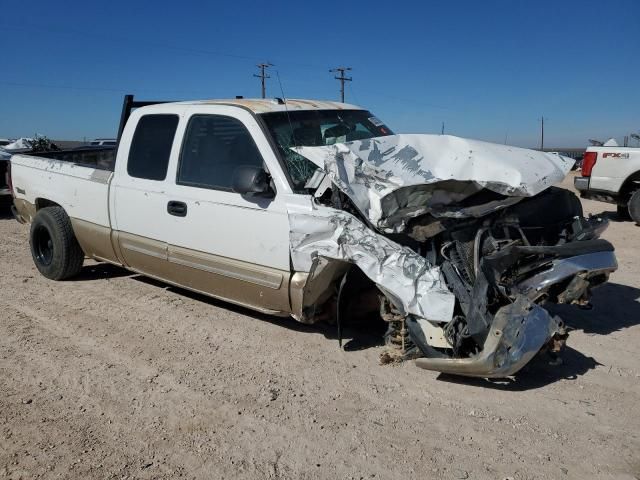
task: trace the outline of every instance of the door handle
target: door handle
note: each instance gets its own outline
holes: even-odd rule
[[[171,215],[181,217],[185,217],[187,214],[187,204],[183,202],[177,201],[169,201],[167,205],[167,212]]]

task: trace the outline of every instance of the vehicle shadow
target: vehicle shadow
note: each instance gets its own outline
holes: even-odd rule
[[[612,222],[631,222],[631,220],[618,214],[617,211],[613,210],[615,211],[604,211],[595,215],[600,216],[601,216],[607,219]]]
[[[299,332],[319,333],[330,339],[338,339],[337,327],[323,321],[312,325],[303,324],[288,316],[280,317],[261,313],[252,309],[214,298],[160,281],[125,269],[108,263],[97,263],[90,265],[85,265],[80,273],[71,280],[74,281],[92,281],[110,278],[129,277],[134,280],[157,288],[171,291],[188,298],[263,321]],[[345,330],[343,337],[347,340],[362,336],[363,325],[350,325]],[[368,341],[359,342],[363,345],[372,346],[376,343],[372,340]]]
[[[637,226],[633,220],[632,220],[628,214],[623,216],[622,216],[616,211],[604,211],[596,215],[598,215],[608,219],[609,221],[619,223],[628,223],[633,226]]]
[[[100,280],[110,278],[114,278],[137,275],[121,267],[107,263],[96,263],[98,264],[86,265],[82,268],[80,273],[72,278],[72,281],[87,281]]]
[[[553,305],[548,308],[551,314],[560,316],[569,327],[575,330],[581,330],[586,333],[604,335],[640,324],[640,289],[625,285],[614,283],[607,283],[593,290],[591,302],[594,308],[587,310],[569,305]]]
[[[9,197],[0,197],[0,220],[6,220],[15,218],[11,212],[11,207],[13,203],[12,199]]]
[[[311,325],[301,323],[289,316],[277,316],[261,313],[251,309],[207,296],[202,294],[178,287],[138,274],[133,274],[132,278],[137,281],[175,292],[183,296],[237,313],[284,328],[298,332],[322,334],[325,338],[338,341],[338,330],[336,325],[321,321]],[[346,351],[356,351],[384,344],[382,336],[386,327],[382,320],[374,322],[366,322],[361,321],[352,321],[344,327],[342,336],[343,340],[343,346]]]

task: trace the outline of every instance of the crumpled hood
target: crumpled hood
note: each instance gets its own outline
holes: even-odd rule
[[[558,155],[526,149],[445,135],[413,134],[400,134],[320,147],[295,147],[294,150],[326,171],[331,181],[347,195],[374,226],[389,231],[401,231],[407,219],[430,212],[434,216],[457,217],[482,216],[492,211],[515,203],[524,197],[534,196],[564,178],[572,166],[572,160]],[[493,195],[477,195],[486,188]]]

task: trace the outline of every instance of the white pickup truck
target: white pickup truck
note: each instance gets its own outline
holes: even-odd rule
[[[567,336],[562,322],[543,307],[548,303],[587,303],[591,288],[605,282],[617,265],[612,245],[598,237],[607,220],[583,217],[579,199],[569,191],[551,187],[565,176],[573,163],[557,155],[443,135],[396,135],[370,112],[348,104],[309,100],[229,100],[149,104],[126,97],[114,163],[105,158],[92,165],[68,152],[12,156],[8,177],[17,221],[30,223],[30,248],[36,266],[45,277],[60,281],[80,273],[85,257],[115,264],[166,282],[270,314],[291,316],[304,323],[333,318],[341,336],[344,325],[357,314],[373,321],[387,321],[387,359],[414,359],[421,368],[470,376],[497,377],[514,374],[542,349],[557,350]]]
[[[623,218],[630,217],[640,226],[640,148],[611,146],[592,146],[587,148],[583,159],[580,176],[574,179],[574,186],[580,193],[581,197],[616,204],[618,209],[618,214]]]

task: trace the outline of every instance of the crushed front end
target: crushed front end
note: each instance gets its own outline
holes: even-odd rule
[[[488,217],[476,219],[466,225],[452,221],[445,230],[425,243],[428,257],[440,266],[447,284],[456,296],[456,306],[452,320],[442,326],[448,347],[434,354],[433,349],[426,349],[416,322],[409,320],[410,337],[426,357],[415,362],[422,368],[457,374],[488,377],[502,377],[515,373],[544,347],[556,351],[566,339],[567,333],[561,319],[550,315],[544,307],[549,303],[588,305],[591,289],[605,282],[617,266],[612,244],[597,237],[607,227],[607,221],[599,218],[584,219],[579,201],[572,192],[554,187]]]
[[[316,192],[317,213],[303,216],[290,213],[292,228],[292,260],[307,269],[320,258],[357,266],[381,291],[380,315],[388,324],[384,361],[415,359],[418,367],[446,373],[482,377],[503,377],[513,375],[542,350],[559,352],[568,335],[562,320],[551,315],[546,308],[551,303],[588,305],[591,289],[605,282],[617,266],[612,244],[598,237],[607,228],[607,220],[596,217],[584,218],[580,200],[570,191],[551,186],[562,179],[571,166],[561,158],[543,153],[445,136],[399,135],[325,147],[302,148],[297,150],[323,168],[326,177],[318,180]]]

